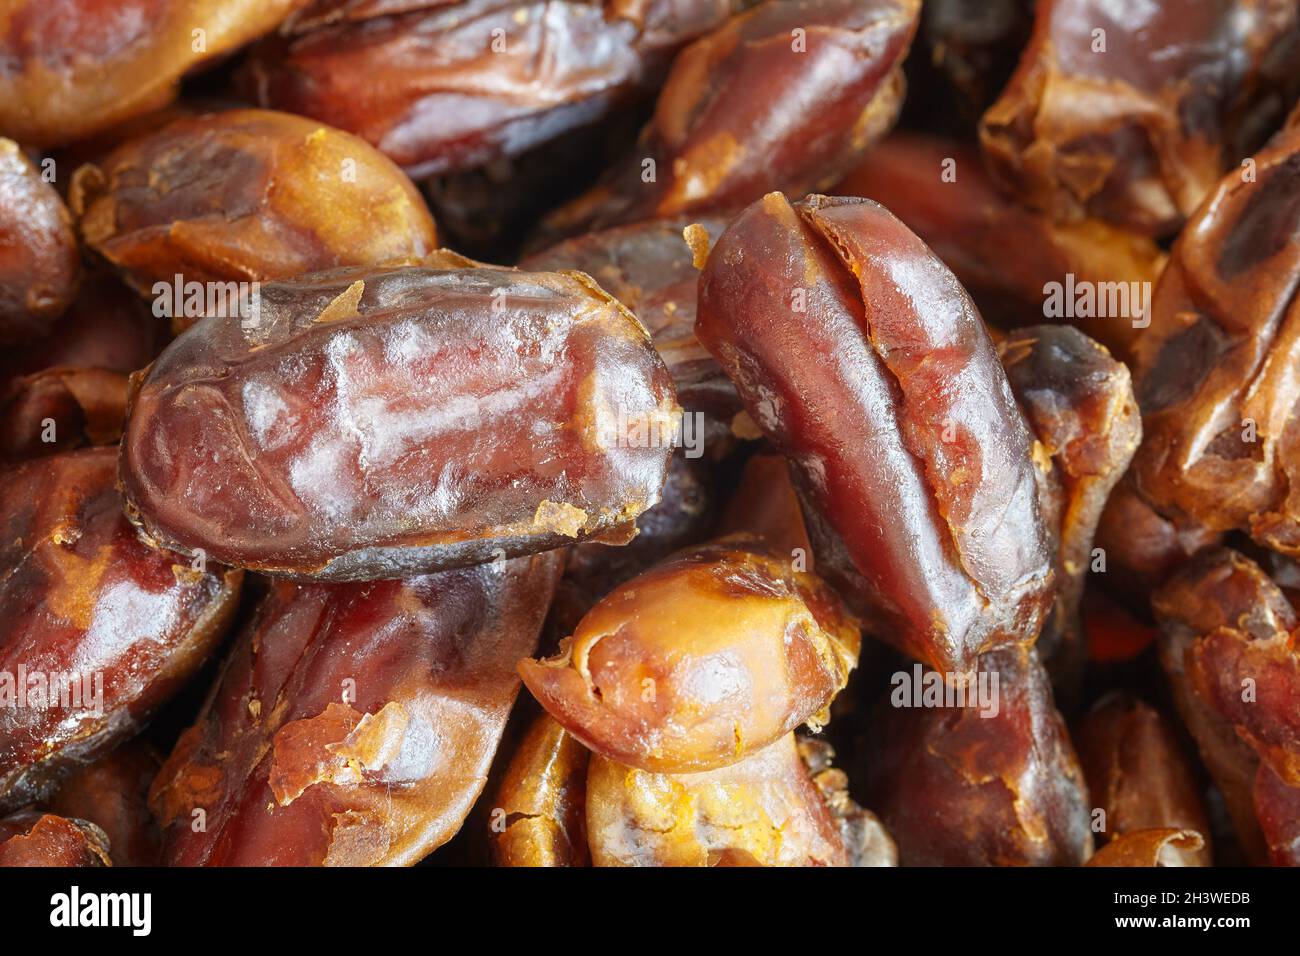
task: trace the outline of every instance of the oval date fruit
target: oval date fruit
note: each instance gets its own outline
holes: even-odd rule
[[[635,518],[657,501],[667,473],[677,412],[670,376],[635,318],[582,274],[528,273],[497,269],[434,269],[409,266],[333,271],[262,286],[260,323],[253,327],[215,316],[202,321],[166,348],[139,386],[123,440],[121,477],[133,514],[153,539],[232,564],[278,575],[330,580],[393,578],[544,550],[595,536],[626,536]]]
[[[0,705],[0,806],[17,806],[40,795],[69,767],[90,761],[137,731],[149,714],[192,676],[221,638],[237,604],[241,572],[197,569],[175,555],[145,546],[123,514],[121,497],[115,486],[117,451],[104,448],[53,455],[0,471]]]
[[[558,552],[405,579],[349,585],[302,585],[275,581],[236,646],[197,723],[183,734],[151,789],[150,804],[165,829],[165,863],[184,866],[287,865],[411,865],[442,844],[458,830],[483,786],[520,683],[509,662],[533,651],[562,564]],[[201,814],[203,830],[191,825]]]

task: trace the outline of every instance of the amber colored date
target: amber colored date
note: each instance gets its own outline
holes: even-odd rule
[[[45,181],[16,143],[0,137],[0,346],[43,336],[71,302],[76,292],[79,264],[76,237],[69,212],[54,187]]]
[[[1172,234],[1196,208],[1223,172],[1239,163],[1280,121],[1297,88],[1294,72],[1286,67],[1300,38],[1300,10],[1289,0],[1242,3],[1235,0],[1167,0],[1161,3],[1116,6],[1104,0],[1041,0],[1036,5],[1034,31],[1017,70],[1000,97],[982,117],[981,142],[993,174],[1009,192],[1055,218],[1073,221],[1091,216],[1156,235]]]
[[[417,177],[474,168],[527,150],[643,98],[675,47],[723,21],[734,5],[728,0],[678,0],[643,3],[573,0],[468,0],[453,5],[431,4],[348,23],[349,17],[295,36],[263,43],[252,54],[241,79],[245,88],[262,105],[314,117],[362,137]]]
[[[164,859],[170,865],[411,865],[455,834],[481,790],[519,685],[509,661],[533,651],[560,567],[559,555],[547,554],[405,579],[352,585],[303,585],[275,581],[240,638],[197,723],[183,734],[152,787],[150,804],[165,830]],[[203,831],[191,826],[198,815],[206,822]]]
[[[1125,472],[1141,440],[1141,424],[1129,371],[1101,346],[1076,329],[1066,326],[1043,325],[1011,331],[998,348],[1013,392],[1043,451],[1051,457],[1054,473],[1064,494],[1058,522],[1057,600],[1037,642],[1038,651],[1062,695],[1077,687],[1086,656],[1080,613],[1085,580],[1094,561],[1093,538],[1110,493]]]
[[[798,195],[831,187],[894,122],[903,98],[902,64],[915,30],[920,7],[918,0],[767,0],[696,41],[678,55],[657,101],[654,115],[632,153],[589,193],[556,211],[543,223],[543,233],[572,234],[610,225],[648,219],[720,213],[741,208],[774,188]]]
[[[860,756],[866,773],[865,796],[896,841],[903,866],[1080,865],[1091,855],[1093,847],[1086,785],[1062,718],[1055,708],[1047,675],[1033,648],[1012,647],[982,656],[975,677],[984,684],[969,685],[963,706],[954,695],[946,706],[910,707],[914,699],[897,684],[891,694],[900,700],[882,703],[867,750]]]
[[[511,759],[495,799],[494,813],[505,814],[499,826],[492,829],[493,860],[497,866],[518,867],[588,866],[590,862],[586,833],[586,776],[590,752],[573,738],[549,714],[538,715]]]
[[[1264,863],[1278,838],[1278,828],[1271,825],[1266,835],[1260,821],[1275,821],[1275,808],[1297,802],[1288,791],[1300,788],[1300,664],[1291,636],[1297,626],[1296,614],[1282,592],[1253,561],[1234,551],[1219,548],[1196,557],[1153,595],[1152,605],[1162,629],[1161,660],[1170,681],[1179,710],[1224,798],[1238,840],[1250,861]],[[1275,788],[1265,784],[1257,793],[1257,781],[1265,768],[1277,777]]]
[[[963,142],[897,130],[867,153],[861,162],[835,188],[835,194],[867,197],[882,203],[928,244],[968,290],[986,320],[1011,326],[1052,320],[1076,326],[1126,361],[1149,318],[1144,312],[1148,295],[1167,258],[1150,238],[1092,219],[1062,224],[1022,206],[1000,193],[985,171],[978,151]],[[1115,314],[1111,314],[1111,300],[1081,302],[1067,292],[1067,282],[1077,289],[1116,289]],[[1051,306],[1051,290],[1059,289],[1059,310]]]
[[[70,766],[88,762],[138,730],[147,717],[196,671],[222,636],[236,605],[241,573],[192,567],[177,556],[145,546],[123,514],[121,497],[115,486],[117,451],[107,448],[61,454],[17,465],[0,472],[0,704],[0,806],[16,806],[40,796]]]
[[[123,745],[94,763],[78,768],[60,783],[58,790],[46,803],[49,809],[60,816],[88,821],[102,829],[107,837],[113,866],[159,866],[161,849],[161,833],[148,808],[147,794],[161,764],[159,757],[147,744],[137,740]]]
[[[417,189],[392,162],[356,137],[302,117],[262,110],[234,110],[177,119],[158,130],[126,142],[98,163],[77,170],[70,194],[86,244],[116,267],[137,290],[173,307],[175,283],[263,282],[341,266],[374,264],[389,259],[425,256],[436,248],[435,225]],[[180,328],[193,323],[173,314]]]
[[[1156,851],[1169,865],[1210,866],[1209,823],[1193,770],[1170,723],[1152,705],[1117,692],[1104,698],[1082,719],[1074,736],[1094,809],[1104,811],[1098,842],[1109,844],[1150,831],[1172,830],[1196,834],[1200,839],[1183,843],[1162,841]]]
[[[107,838],[99,828],[82,820],[73,820],[36,810],[24,810],[0,819],[0,868],[19,867],[100,867],[112,865]]]
[[[409,266],[331,271],[262,286],[259,324],[209,317],[178,338],[156,361],[135,396],[123,442],[121,480],[135,517],[154,539],[228,563],[280,575],[329,580],[392,578],[540,551],[593,537],[626,540],[636,517],[657,502],[666,476],[677,414],[671,378],[634,316],[581,274],[531,273],[488,268],[439,269]]]
[[[1186,862],[1194,859],[1206,849],[1201,831],[1170,828],[1156,828],[1131,831],[1117,835],[1090,858],[1085,865],[1091,867],[1162,867],[1196,865]]]
[[[593,754],[587,774],[587,832],[594,866],[848,866],[851,860],[840,825],[799,754],[793,732],[730,766],[702,773],[665,775],[626,767]]]
[[[811,574],[794,569],[789,557],[765,552],[760,540],[738,535],[684,551],[615,589],[589,612],[553,659],[520,661],[519,671],[530,691],[561,725],[594,752],[624,765],[662,774],[710,770],[732,764],[768,745],[806,721],[816,729],[829,718],[826,709],[856,664],[860,639],[856,622],[829,587]]]
[[[306,5],[307,0],[65,0],[56,4],[37,0],[11,0],[0,13],[0,63],[7,64],[0,76],[0,133],[32,146],[53,146],[85,138],[121,122],[167,105],[175,98],[181,76],[273,29],[291,12]]]
[[[1244,530],[1268,548],[1300,555],[1300,506],[1293,491],[1300,477],[1300,451],[1292,425],[1300,392],[1293,370],[1300,357],[1300,308],[1296,294],[1300,256],[1300,128],[1285,131],[1256,156],[1253,177],[1234,172],[1223,178],[1180,236],[1154,295],[1152,324],[1138,344],[1135,372],[1146,437],[1133,465],[1137,490],[1165,515],[1198,523],[1213,531]]]
[[[1049,537],[1040,513],[1032,439],[978,312],[955,278],[918,238],[882,207],[868,200],[812,197],[793,206],[775,192],[738,215],[711,252],[701,279],[697,335],[735,382],[753,418],[771,443],[791,461],[808,508],[819,571],[864,605],[872,633],[944,671],[969,669],[979,653],[1001,644],[1033,641],[1054,597]]]

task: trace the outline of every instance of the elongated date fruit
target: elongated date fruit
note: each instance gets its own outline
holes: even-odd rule
[[[435,225],[416,187],[392,162],[359,138],[299,116],[264,110],[234,110],[178,119],[155,132],[127,141],[98,164],[84,165],[75,174],[70,196],[85,243],[120,270],[135,289],[162,302],[176,321],[176,304],[185,305],[187,283],[250,282],[290,277],[342,266],[375,264],[388,259],[425,256],[436,249]]]
[[[685,774],[656,774],[624,766],[597,755],[592,755],[587,776],[587,828],[592,861],[595,866],[844,866],[853,863],[837,818],[799,753],[795,735],[791,732],[735,764],[708,772]]]
[[[493,860],[498,867],[549,867],[588,866],[590,861],[586,832],[586,778],[590,752],[545,712],[535,719],[512,757],[496,797],[493,813],[501,817],[492,824]]]
[[[70,213],[52,184],[46,182],[17,144],[0,136],[0,346],[44,336],[76,294],[79,265],[76,235]]]
[[[826,709],[856,664],[860,639],[857,622],[830,588],[814,575],[793,569],[789,557],[768,553],[758,538],[737,535],[684,551],[615,589],[588,613],[554,659],[520,661],[519,671],[532,694],[576,738],[598,754],[625,765],[663,774],[711,770],[739,761],[807,721],[817,729],[830,717]]]
[[[150,804],[165,829],[164,861],[169,865],[338,865],[342,866],[411,865],[455,834],[481,791],[519,685],[510,662],[533,651],[562,562],[557,552],[394,581],[332,586],[275,581],[236,645],[196,724],[183,734],[151,789]]]
[[[87,821],[67,818],[33,809],[26,809],[0,819],[0,868],[21,867],[98,867],[111,866],[108,839],[102,830]]]
[[[1135,342],[1149,322],[1149,294],[1167,258],[1151,238],[1093,219],[1061,224],[1002,195],[988,175],[977,150],[963,142],[898,130],[871,149],[834,190],[837,195],[860,196],[881,202],[929,245],[968,290],[986,320],[1009,327],[1052,320],[1074,325],[1110,349],[1117,358],[1128,362]],[[1110,295],[1086,297],[1075,290],[1113,290],[1113,306]]]
[[[1300,450],[1293,425],[1300,393],[1294,370],[1300,359],[1300,179],[1300,128],[1286,130],[1254,158],[1254,176],[1234,172],[1224,177],[1181,234],[1154,294],[1152,324],[1137,345],[1135,373],[1146,438],[1133,464],[1137,490],[1166,516],[1194,521],[1214,531],[1243,530],[1268,548],[1300,556]]]
[[[1082,719],[1074,736],[1091,796],[1094,815],[1101,810],[1098,841],[1105,845],[1142,832],[1174,829],[1199,835],[1195,846],[1176,841],[1162,843],[1157,852],[1169,865],[1210,866],[1209,822],[1193,769],[1170,722],[1151,705],[1120,692],[1105,697]]]
[[[54,146],[85,138],[131,118],[165,106],[175,98],[181,76],[273,29],[291,12],[306,5],[309,0],[67,0],[56,4],[37,0],[11,0],[0,13],[0,99],[0,132],[30,146]]]
[[[1291,841],[1285,837],[1289,809],[1300,804],[1300,664],[1292,636],[1297,626],[1297,615],[1279,587],[1249,558],[1225,548],[1203,553],[1179,571],[1151,599],[1162,630],[1161,661],[1170,680],[1179,711],[1224,798],[1239,843],[1249,859],[1261,864]]]
[[[1050,458],[1064,494],[1059,523],[1057,600],[1038,640],[1038,650],[1062,697],[1079,684],[1086,655],[1080,612],[1086,576],[1096,560],[1093,549],[1094,536],[1109,495],[1127,469],[1141,439],[1141,423],[1128,368],[1083,333],[1069,326],[1043,325],[1011,331],[998,347],[1013,392],[1040,445]]]
[[[1165,0],[1159,3],[1116,6],[1104,0],[1042,0],[1036,5],[1034,30],[1016,73],[981,122],[981,141],[992,172],[1008,191],[1055,218],[1071,220],[1092,216],[1157,235],[1171,234],[1194,211],[1222,173],[1236,165],[1278,124],[1296,92],[1297,80],[1286,64],[1293,61],[1300,38],[1300,11],[1291,0]]]
[[[121,478],[133,515],[153,539],[242,567],[279,575],[328,580],[394,578],[540,551],[596,536],[626,539],[637,516],[657,502],[666,475],[678,411],[669,374],[637,320],[583,274],[405,267],[332,271],[262,286],[260,322],[254,327],[216,316],[202,321],[168,346],[139,385],[123,440]]]
[[[939,689],[941,706],[931,706],[929,689],[917,685],[921,667],[896,675],[888,701],[883,701],[862,760],[867,776],[864,794],[897,843],[902,866],[1080,865],[1091,856],[1093,847],[1087,789],[1064,722],[1055,707],[1047,675],[1032,647],[1011,647],[984,655],[968,683],[958,685],[930,671],[921,682]]]
[[[204,566],[146,546],[123,514],[122,499],[115,486],[117,451],[103,448],[56,455],[17,465],[0,473],[0,703],[0,807],[21,805],[49,790],[63,771],[93,759],[139,730],[146,718],[195,672],[222,637],[236,604],[242,574]]]
[[[845,587],[867,607],[871,632],[942,671],[968,670],[980,652],[999,645],[1033,641],[1053,599],[1052,554],[1039,506],[1031,437],[978,312],[955,278],[918,238],[881,206],[868,200],[813,196],[794,205],[773,192],[735,218],[710,254],[701,279],[697,335],[733,379],[752,417],[772,444],[793,463],[801,492],[821,520],[811,522],[820,571],[830,575],[818,537],[836,539]]]
[[[636,149],[589,193],[556,211],[543,223],[543,232],[573,234],[608,225],[658,218],[719,213],[741,208],[774,187],[795,194],[830,188],[874,141],[891,128],[903,98],[901,65],[913,38],[920,9],[918,0],[766,0],[695,42],[678,55]]]
[[[392,4],[389,15],[327,24],[298,36],[269,41],[256,47],[240,77],[248,93],[262,105],[311,116],[363,137],[416,176],[441,174],[486,165],[554,139],[567,131],[597,122],[612,111],[644,99],[662,73],[667,56],[682,44],[726,19],[733,0],[654,0],[629,4],[620,0],[466,0],[453,4]]]

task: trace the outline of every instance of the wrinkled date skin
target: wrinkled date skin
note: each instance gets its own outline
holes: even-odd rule
[[[366,865],[411,865],[455,834],[481,790],[520,683],[509,662],[533,650],[561,566],[559,555],[551,553],[406,579],[350,585],[299,585],[275,581],[235,648],[196,725],[185,732],[154,783],[149,802],[165,831],[164,860],[169,865]],[[207,824],[203,833],[190,825],[200,809]]]
[[[793,570],[789,559],[765,552],[757,538],[736,536],[686,550],[614,590],[587,614],[553,659],[520,661],[519,671],[530,691],[555,719],[592,751],[619,763],[660,774],[711,770],[731,764],[768,745],[806,721],[817,728],[829,718],[826,709],[857,662],[860,638],[857,623],[830,588],[810,573]]]
[[[492,832],[493,859],[497,866],[518,867],[590,866],[586,829],[586,779],[590,752],[573,738],[549,714],[538,715],[510,761],[495,801],[494,812],[505,814],[501,829]]]
[[[725,20],[734,4],[728,0],[652,0],[648,2],[557,0],[469,0],[326,26],[295,37],[267,42],[254,52],[244,71],[243,84],[260,104],[313,117],[362,137],[417,177],[469,169],[519,153],[573,129],[596,122],[615,109],[641,99],[674,48]]]
[[[88,821],[101,828],[107,836],[113,865],[134,867],[160,865],[161,833],[148,808],[147,794],[161,764],[159,757],[148,745],[136,740],[127,743],[98,761],[77,769],[61,783],[57,792],[46,803],[50,810],[61,816]]]
[[[1031,41],[1013,78],[981,122],[981,142],[992,173],[1011,194],[1058,219],[1076,220],[1091,216],[1154,235],[1170,235],[1197,208],[1219,177],[1276,127],[1293,98],[1297,82],[1292,64],[1300,48],[1300,12],[1291,0],[1186,0],[1117,6],[1104,0],[1039,0]]]
[[[667,775],[630,768],[593,754],[587,773],[586,820],[592,863],[597,866],[848,866],[852,861],[837,819],[800,756],[793,732],[731,766],[702,773]]]
[[[274,29],[290,12],[306,5],[307,0],[12,0],[0,10],[0,85],[0,132],[30,146],[54,146],[82,139],[133,117],[164,107],[176,97],[179,79],[184,74]]]
[[[1298,618],[1282,592],[1255,563],[1237,552],[1220,548],[1197,557],[1152,596],[1153,608],[1162,627],[1161,660],[1172,685],[1179,710],[1223,796],[1238,838],[1249,859],[1262,864],[1272,852],[1276,862],[1294,861],[1294,819],[1277,808],[1300,805],[1300,660],[1293,643]]]
[[[898,130],[868,152],[861,163],[834,188],[837,195],[862,196],[882,203],[928,244],[958,278],[978,304],[985,319],[1011,326],[1044,321],[1049,283],[1056,283],[1064,290],[1068,274],[1074,275],[1076,288],[1110,288],[1100,283],[1118,283],[1128,296],[1129,314],[1116,316],[1072,302],[1072,315],[1059,321],[1075,325],[1127,361],[1148,317],[1140,315],[1131,291],[1153,288],[1167,257],[1150,238],[1093,219],[1061,224],[1022,206],[1001,194],[991,181],[976,150],[962,142]],[[950,169],[956,180],[943,176]]]
[[[1241,529],[1269,548],[1300,556],[1300,453],[1295,422],[1300,386],[1292,370],[1300,359],[1300,241],[1300,128],[1286,131],[1256,157],[1256,181],[1246,183],[1238,172],[1226,176],[1182,232],[1154,295],[1152,325],[1139,343],[1135,372],[1147,436],[1133,466],[1137,488],[1156,508],[1171,517],[1189,519],[1216,531]]]
[[[262,286],[260,323],[255,327],[216,316],[200,322],[165,349],[136,393],[123,442],[121,481],[137,519],[153,538],[236,565],[279,575],[328,580],[393,578],[540,551],[596,536],[626,540],[635,518],[657,501],[667,473],[677,409],[668,372],[635,318],[582,274],[406,267],[333,271]]]
[[[520,268],[539,271],[576,270],[589,274],[608,292],[630,309],[648,330],[674,378],[678,401],[687,412],[699,412],[707,416],[703,453],[713,456],[728,446],[724,439],[734,418],[743,408],[735,388],[711,355],[700,344],[694,334],[699,272],[683,232],[694,220],[681,218],[673,220],[651,221],[591,233],[559,243],[520,261]],[[726,219],[714,217],[697,222],[711,241],[717,239],[726,228]]]
[[[1038,651],[1062,695],[1079,684],[1086,655],[1080,616],[1085,580],[1093,560],[1093,538],[1109,495],[1126,470],[1141,440],[1141,423],[1128,368],[1111,357],[1103,347],[1070,326],[1041,325],[1012,331],[998,346],[1010,385],[1038,441],[1050,458],[1064,494],[1059,523],[1056,603],[1038,639]]]
[[[904,95],[901,68],[915,30],[920,5],[918,0],[767,0],[692,44],[678,56],[656,103],[655,113],[632,156],[591,192],[559,210],[544,222],[542,231],[563,234],[646,219],[719,213],[737,209],[775,188],[797,195],[832,186],[861,154],[893,125]]]
[[[711,253],[701,279],[697,335],[727,371],[767,439],[792,462],[808,511],[820,572],[865,605],[871,632],[942,671],[969,670],[979,653],[1001,644],[1033,641],[1054,598],[1049,536],[1040,513],[1032,439],[978,312],[954,277],[918,238],[882,207],[868,200],[812,197],[793,206],[775,192],[737,216]],[[825,560],[841,551],[845,560]]]
[[[39,337],[48,332],[54,321],[71,303],[76,292],[79,267],[77,242],[70,214],[55,188],[44,180],[15,142],[0,137],[0,346]]]
[[[108,838],[98,827],[83,820],[74,820],[36,810],[22,810],[0,820],[0,868],[21,867],[103,867],[112,865],[109,853]]]
[[[1027,866],[1080,865],[1092,854],[1093,845],[1086,785],[1063,721],[1054,706],[1048,677],[1033,648],[1013,647],[986,654],[977,664],[991,692],[997,674],[996,715],[980,705],[977,692],[967,696],[967,706],[893,707],[883,701],[863,761],[866,771],[865,795],[896,841],[903,866]]]
[[[1193,833],[1200,837],[1194,846],[1165,843],[1159,852],[1169,865],[1210,866],[1209,823],[1193,771],[1173,728],[1155,707],[1118,692],[1103,699],[1081,721],[1074,736],[1094,808],[1104,811],[1104,828],[1099,833],[1099,842],[1110,844],[1137,833],[1170,829]]]
[[[262,110],[234,110],[180,119],[121,146],[99,164],[83,166],[75,175],[70,197],[86,244],[118,268],[138,291],[154,297],[169,293],[179,274],[184,282],[265,281],[343,266],[375,264],[384,260],[429,255],[436,247],[435,225],[417,189],[392,162],[356,137],[302,117]]]
[[[0,689],[6,699],[0,710],[0,806],[16,806],[41,795],[62,771],[95,758],[138,730],[148,715],[191,677],[221,638],[235,608],[241,576],[238,571],[196,570],[176,555],[146,547],[122,512],[122,500],[114,485],[117,451],[106,448],[61,454],[18,465],[0,473]]]
[[[1204,840],[1199,831],[1168,828],[1135,830],[1117,835],[1090,858],[1085,865],[1091,867],[1160,867],[1198,865],[1189,862],[1205,849]]]

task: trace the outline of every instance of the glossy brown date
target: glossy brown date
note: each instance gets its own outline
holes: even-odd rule
[[[122,272],[131,286],[170,307],[173,320],[183,329],[194,321],[174,314],[175,283],[256,282],[343,266],[374,264],[389,259],[425,256],[436,248],[435,225],[417,189],[391,161],[354,136],[306,118],[264,110],[233,110],[182,118],[120,146],[98,164],[81,167],[75,174],[70,197],[86,244]]]
[[[733,379],[752,417],[774,447],[791,461],[808,508],[819,571],[865,606],[871,633],[944,671],[968,670],[981,652],[998,645],[1033,641],[1054,598],[1049,536],[1040,513],[1031,437],[978,312],[955,278],[918,238],[881,206],[868,200],[811,197],[792,206],[773,192],[735,218],[710,254],[701,279],[697,335]]]
[[[345,21],[258,46],[244,69],[243,86],[260,104],[313,117],[364,138],[417,177],[477,167],[524,151],[644,98],[648,87],[663,69],[664,58],[679,45],[724,20],[733,5],[729,0],[681,0],[645,3],[520,0],[470,0],[452,5],[438,4],[350,23]]]
[[[73,820],[29,808],[0,819],[0,868],[19,867],[96,867],[111,866],[107,837],[99,828],[82,820]]]
[[[1162,841],[1153,850],[1167,865],[1206,866],[1211,865],[1210,826],[1193,770],[1170,723],[1152,705],[1118,692],[1099,701],[1080,723],[1074,736],[1094,809],[1104,811],[1102,830],[1098,830],[1098,840],[1103,846],[1151,831],[1173,830],[1197,835],[1197,841]]]
[[[0,392],[0,460],[22,460],[93,445],[115,445],[121,436],[124,424],[128,390],[127,375],[102,369],[53,368],[11,381]]]
[[[274,29],[289,13],[307,4],[302,0],[11,0],[0,12],[0,105],[0,133],[32,146],[53,146],[82,139],[131,118],[162,107],[175,98],[181,76]]]
[[[1012,195],[1060,220],[1076,221],[1091,216],[1156,235],[1170,235],[1195,210],[1223,172],[1235,165],[1278,124],[1297,91],[1294,71],[1286,67],[1300,43],[1300,10],[1289,0],[1170,0],[1160,3],[1116,6],[1104,0],[1041,0],[1036,5],[1034,30],[1016,73],[981,122],[981,140],[992,174]]]
[[[929,245],[968,290],[986,320],[1012,327],[1051,320],[1076,326],[1126,361],[1149,319],[1142,310],[1167,257],[1150,238],[1093,219],[1060,224],[1005,197],[987,174],[977,149],[963,142],[899,130],[874,147],[834,189],[837,195],[861,196],[881,202]],[[1116,314],[1110,314],[1110,300],[1087,302],[1067,294],[1066,283],[1077,289],[1116,290]],[[1060,315],[1049,305],[1053,289],[1060,289]]]
[[[864,795],[896,841],[903,866],[1038,866],[1082,864],[1093,852],[1086,785],[1064,724],[1055,707],[1047,675],[1032,648],[1013,647],[983,655],[977,666],[987,691],[973,685],[964,705],[909,707],[914,698],[895,682],[893,707],[882,704],[862,760],[866,776]]]
[[[481,791],[519,684],[510,662],[533,651],[560,568],[559,555],[552,553],[406,579],[351,585],[303,585],[275,581],[236,646],[197,723],[183,735],[154,783],[149,802],[165,831],[164,862],[183,866],[286,865],[411,865],[454,835]]]
[[[660,774],[713,770],[738,761],[777,740],[806,721],[816,729],[829,718],[826,709],[856,664],[860,639],[856,622],[829,587],[811,574],[794,569],[789,558],[766,552],[758,539],[738,535],[686,550],[615,589],[589,612],[553,659],[520,661],[519,671],[532,694],[561,725],[589,749],[617,763]]]
[[[121,497],[115,487],[117,451],[107,448],[60,454],[17,465],[0,472],[0,701],[0,806],[16,806],[41,796],[67,768],[92,760],[138,730],[147,717],[192,676],[222,636],[237,603],[241,572],[197,569],[175,555],[145,546],[123,514]]]
[[[832,186],[873,142],[891,128],[903,98],[902,64],[915,30],[920,4],[915,0],[766,0],[687,47],[675,61],[636,149],[590,192],[546,218],[542,233],[567,235],[639,220],[720,213],[738,209],[774,188],[798,195]]]
[[[535,719],[511,759],[494,802],[494,813],[503,815],[499,823],[492,826],[493,859],[496,866],[522,867],[590,866],[586,829],[586,778],[590,753],[545,712]]]
[[[794,733],[786,736],[728,767],[701,773],[668,775],[632,769],[593,754],[587,774],[587,827],[594,866],[847,866],[852,861],[837,819],[800,756]]]
[[[594,537],[625,541],[636,517],[657,502],[666,476],[677,413],[670,376],[633,315],[581,274],[532,273],[486,268],[437,269],[409,266],[334,271],[263,285],[257,325],[212,316],[169,345],[139,385],[123,441],[121,480],[135,518],[158,541],[233,564],[274,574],[328,580],[393,578],[540,551]]]
[[[1129,465],[1141,439],[1141,423],[1128,368],[1077,329],[1067,326],[1043,325],[1011,331],[998,347],[1011,388],[1040,446],[1051,459],[1055,476],[1064,494],[1058,527],[1056,601],[1036,644],[1062,698],[1078,687],[1086,655],[1080,612],[1086,578],[1096,559],[1093,549],[1094,536],[1107,499]]]
[[[125,744],[94,763],[78,768],[60,783],[58,791],[45,803],[51,811],[63,817],[89,821],[103,830],[106,836],[113,865],[134,867],[160,865],[161,833],[147,806],[148,791],[161,765],[160,757],[146,744],[137,740]]]
[[[1293,490],[1300,481],[1300,451],[1292,424],[1300,397],[1300,385],[1292,371],[1300,356],[1300,308],[1295,294],[1300,262],[1300,128],[1285,131],[1255,157],[1255,174],[1233,173],[1223,178],[1180,236],[1154,295],[1152,325],[1137,345],[1135,372],[1146,437],[1133,465],[1137,490],[1165,515],[1198,523],[1213,531],[1244,530],[1268,548],[1300,555],[1300,505]]]
[[[1274,808],[1298,802],[1288,791],[1300,789],[1300,663],[1291,636],[1297,626],[1296,614],[1282,592],[1252,560],[1226,548],[1202,554],[1178,572],[1151,599],[1162,630],[1161,661],[1170,680],[1179,711],[1224,798],[1238,840],[1250,861],[1264,863],[1279,837],[1279,828],[1271,824],[1267,834],[1261,828],[1261,820],[1276,821]],[[1257,782],[1266,767],[1277,779],[1266,778],[1257,793]]]
[[[48,184],[16,143],[0,136],[0,346],[44,336],[75,296],[79,267],[77,242],[69,211],[52,185]]]

